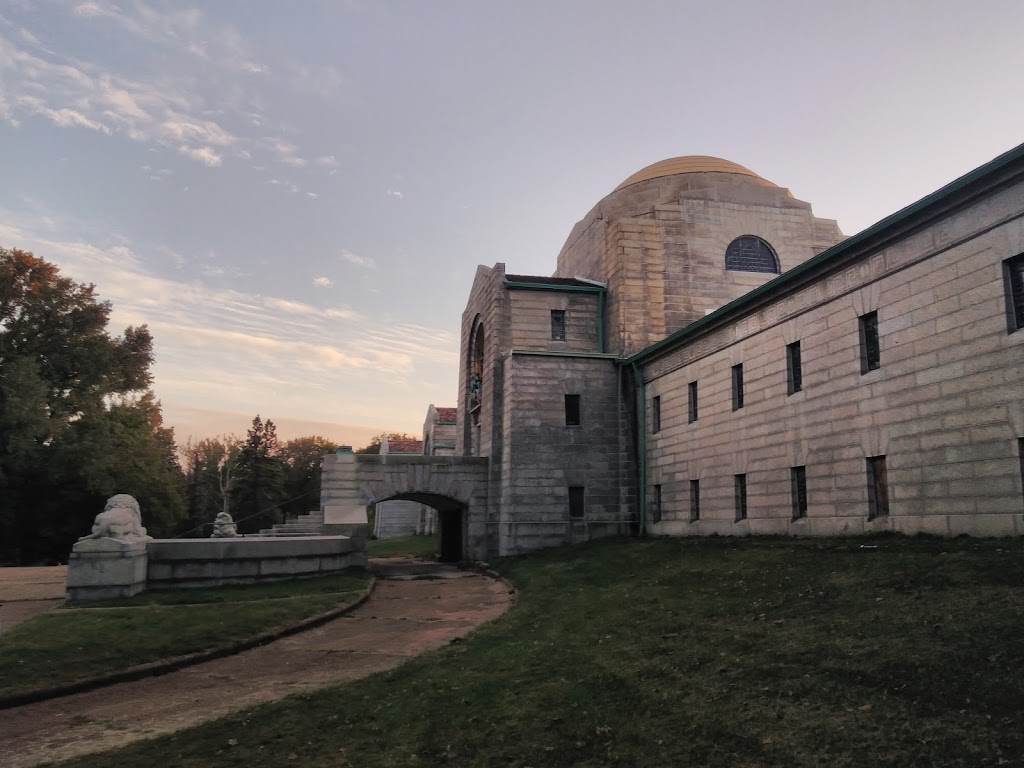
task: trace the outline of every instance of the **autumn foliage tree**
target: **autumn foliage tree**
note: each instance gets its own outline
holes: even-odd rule
[[[65,559],[75,538],[88,532],[93,516],[102,509],[104,498],[118,491],[136,495],[143,510],[144,523],[158,534],[169,530],[183,514],[178,467],[172,431],[163,426],[159,404],[151,393],[152,338],[146,326],[128,327],[120,337],[107,332],[111,305],[96,298],[94,285],[81,284],[61,275],[57,266],[24,251],[0,248],[0,562],[33,563]]]

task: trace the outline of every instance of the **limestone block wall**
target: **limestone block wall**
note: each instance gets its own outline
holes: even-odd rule
[[[569,351],[598,352],[598,298],[597,294],[527,290],[514,290],[509,292],[511,313],[509,338],[513,349],[545,350],[558,352]],[[565,340],[557,341],[551,338],[551,310],[561,310],[565,312]]]
[[[782,271],[788,270],[844,239],[835,221],[815,217],[808,203],[794,199],[788,191],[760,180],[734,174],[690,173],[633,184],[610,194],[577,225],[559,256],[556,277],[581,275],[609,283],[608,323],[610,330],[608,350],[629,356],[774,278],[772,274],[725,270],[725,248],[737,237],[751,234],[765,239],[778,255]]]
[[[1008,334],[1003,261],[1024,252],[1024,186],[1018,183],[929,224],[755,307],[729,324],[687,341],[646,363],[648,498],[661,486],[661,522],[648,521],[651,532],[676,535],[770,533],[828,535],[887,530],[940,534],[1004,535],[1024,533],[1021,450],[1024,428],[1024,330]],[[870,521],[866,458],[884,456],[887,468],[889,512]],[[880,368],[862,374],[859,316],[877,311]],[[788,395],[786,345],[800,341],[803,391]],[[794,520],[791,467],[806,466],[807,516]],[[746,475],[748,520],[736,521],[735,475]],[[744,407],[733,411],[732,367],[743,365]],[[698,420],[690,424],[688,384],[698,386]],[[691,521],[691,483],[699,480],[700,520]],[[660,396],[661,430],[653,434],[652,398]]]
[[[611,357],[570,357],[515,354],[505,364],[505,450],[502,458],[506,483],[501,487],[500,553],[508,554],[629,532],[630,512],[620,493],[627,468],[620,415],[619,375]],[[569,518],[569,486],[584,487],[585,512],[581,519]],[[581,407],[581,425],[566,427],[565,394],[579,394]]]
[[[462,320],[458,411],[456,435],[456,454],[463,456],[489,456],[498,451],[501,437],[501,425],[495,416],[501,412],[503,378],[500,374],[502,362],[500,351],[511,347],[508,336],[509,320],[509,305],[508,292],[504,289],[505,265],[498,262],[493,268],[479,267]],[[470,406],[469,388],[473,362],[470,358],[474,341],[473,336],[478,323],[483,325],[485,339],[483,378],[483,399],[476,414]],[[474,425],[475,419],[480,424],[479,431]]]
[[[382,502],[376,505],[373,532],[376,537],[382,539],[410,536],[420,533],[421,504],[411,501],[393,500]]]

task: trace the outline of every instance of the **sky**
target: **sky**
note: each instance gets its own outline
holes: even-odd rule
[[[428,405],[456,406],[460,320],[477,265],[504,262],[511,273],[549,275],[573,224],[631,173],[657,160],[694,153],[728,158],[787,188],[852,235],[1023,141],[1024,2],[1000,1],[803,0],[695,2],[683,0],[410,0],[157,2],[153,0],[0,0],[0,247],[30,250],[112,302],[112,331],[145,323],[154,335],[154,389],[178,440],[245,431],[255,414],[274,420],[283,439],[312,433],[358,446],[384,430],[420,433]]]

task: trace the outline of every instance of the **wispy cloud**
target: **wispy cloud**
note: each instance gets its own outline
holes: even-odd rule
[[[367,257],[359,255],[347,249],[343,249],[341,253],[342,259],[351,264],[364,269],[372,269],[376,267],[375,260],[371,257]]]
[[[400,191],[389,189],[386,190],[386,194],[390,197],[397,199],[404,199],[404,194]]]
[[[303,390],[319,377],[346,371],[386,374],[391,381],[414,376],[420,368],[434,372],[439,361],[453,367],[457,364],[457,341],[451,334],[424,326],[399,323],[381,323],[379,318],[364,317],[347,306],[323,308],[289,297],[260,295],[186,279],[171,279],[154,275],[145,266],[139,251],[148,250],[130,243],[97,244],[83,240],[63,239],[34,228],[0,224],[0,243],[17,244],[56,262],[74,279],[97,283],[101,298],[113,301],[115,325],[148,323],[157,341],[157,380],[160,391],[197,394],[195,370],[202,370],[206,383],[222,378],[255,402],[267,395],[259,387]],[[345,250],[346,260],[367,268],[373,261]],[[186,260],[169,249],[156,247],[157,259]],[[222,268],[206,264],[199,269],[207,277],[223,276]],[[0,222],[29,219],[0,210]],[[335,324],[345,323],[345,334],[339,334]]]
[[[253,58],[253,46],[231,27],[214,25],[198,9],[156,9],[139,0],[123,6],[99,0],[91,0],[70,6],[71,23],[85,26],[84,36],[90,25],[110,24],[146,46],[144,56],[161,63],[156,67],[136,66],[130,76],[101,62],[102,51],[94,52],[84,61],[47,48],[34,33],[8,22],[12,35],[0,25],[0,118],[12,126],[22,127],[26,118],[42,118],[62,128],[94,131],[152,146],[163,147],[209,167],[219,167],[229,158],[250,162],[259,156],[296,169],[308,164],[296,143],[277,136],[247,136],[241,128],[265,124],[257,96],[247,92],[247,78],[239,80],[238,73],[262,74],[269,69]],[[202,87],[204,80],[221,77],[224,86],[206,101],[212,90]]]
[[[313,279],[312,284],[317,287],[329,287],[333,285],[333,282],[328,277],[324,276],[318,276]]]

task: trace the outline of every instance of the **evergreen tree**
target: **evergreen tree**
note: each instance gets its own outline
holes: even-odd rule
[[[241,532],[253,532],[272,525],[284,514],[277,510],[284,499],[284,466],[274,424],[270,419],[264,422],[258,414],[254,419],[243,444],[235,467],[236,483],[232,494],[233,514]]]

